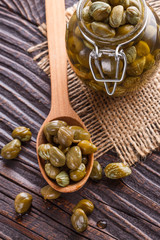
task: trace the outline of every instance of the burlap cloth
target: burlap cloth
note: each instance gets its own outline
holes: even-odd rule
[[[106,96],[99,93],[96,93],[84,85],[77,77],[71,68],[68,63],[68,86],[70,101],[73,108],[80,116],[91,134],[93,142],[97,145],[98,151],[95,155],[96,159],[109,150],[115,149],[119,156],[122,162],[132,165],[136,162],[145,157],[154,150],[160,146],[160,136],[159,132],[160,128],[160,68],[152,75],[152,79],[148,79],[147,84],[141,88],[139,92],[120,98],[109,98]],[[35,55],[34,60],[36,60],[40,68],[49,75],[49,64],[47,44],[47,39],[46,41],[30,48],[27,52],[34,52]],[[149,0],[150,4],[160,16],[160,0]],[[74,6],[66,10],[66,18],[68,20],[76,9],[76,4]],[[46,37],[46,25],[44,23],[38,28]]]

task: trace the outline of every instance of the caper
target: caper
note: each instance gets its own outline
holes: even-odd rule
[[[85,48],[79,52],[80,53],[76,55],[77,57],[78,62],[83,66],[89,68],[89,58],[90,50],[87,48]]]
[[[98,181],[102,179],[102,168],[99,162],[98,161],[94,161],[92,170],[90,176],[91,179],[95,181]]]
[[[122,20],[120,25],[125,25],[127,21],[126,12],[127,11],[124,11],[122,16]]]
[[[32,202],[32,195],[28,193],[24,192],[22,192],[18,194],[15,199],[14,204],[16,212],[20,214],[23,214],[27,212],[31,206]]]
[[[83,232],[87,229],[88,223],[88,219],[85,213],[82,209],[79,208],[75,210],[71,218],[71,221],[72,225],[77,232]]]
[[[67,187],[65,186],[69,185],[70,181],[68,173],[64,171],[60,172],[56,177],[56,181],[58,185],[62,187]]]
[[[50,163],[46,163],[45,166],[45,171],[48,176],[52,179],[55,179],[56,177],[60,172],[59,168],[55,167]]]
[[[17,157],[21,150],[21,144],[20,140],[16,139],[13,140],[4,146],[1,150],[1,156],[5,159],[13,159]]]
[[[88,163],[88,159],[87,156],[82,156],[82,163],[84,163],[86,165]]]
[[[70,19],[69,24],[69,30],[70,30],[74,29],[77,22],[77,19],[76,10]]]
[[[72,146],[68,152],[67,151],[66,158],[66,164],[69,169],[73,170],[77,169],[80,165],[82,161],[82,155],[81,150],[79,146],[73,146],[73,148]]]
[[[78,53],[79,52],[84,48],[83,41],[75,36],[71,36],[68,40],[68,49],[74,53]]]
[[[125,177],[131,174],[131,170],[128,165],[126,165],[122,163],[111,163],[106,166],[104,171],[105,171],[106,178],[107,177],[111,179],[117,179]]]
[[[147,70],[151,68],[155,65],[155,60],[153,55],[152,54],[148,54],[146,57],[146,61],[144,69],[145,68]]]
[[[141,57],[148,55],[150,53],[150,49],[147,43],[143,41],[138,41],[140,42],[136,45],[137,55]]]
[[[87,140],[82,140],[82,141],[78,143],[78,145],[82,151],[83,156],[84,155],[88,155],[96,152],[97,150],[97,148],[94,144]]]
[[[128,64],[132,63],[136,60],[137,54],[137,52],[135,46],[130,46],[132,47],[127,47],[129,48],[125,49],[124,53],[125,52],[127,58],[127,62]]]
[[[141,9],[141,5],[139,0],[130,0],[129,6],[130,5],[131,6],[135,6],[136,7],[140,10]]]
[[[134,26],[129,24],[125,24],[127,25],[120,26],[117,30],[117,36],[122,36],[126,35],[130,33],[134,30]]]
[[[94,208],[94,204],[89,200],[87,199],[83,199],[79,201],[77,205],[73,208],[73,212],[77,209],[79,208],[83,210],[84,211],[86,215],[89,215],[93,212]]]
[[[102,2],[98,2],[100,1],[92,3],[89,9],[89,15],[93,17],[94,19],[94,20],[98,21],[102,21],[106,19],[109,15],[111,11],[111,6],[109,4]]]
[[[67,126],[67,123],[63,121],[57,120],[53,120],[55,121],[52,121],[48,123],[47,123],[45,127],[46,127],[46,130],[49,134],[54,136],[57,135],[59,128],[63,126]]]
[[[141,75],[144,69],[146,61],[146,57],[145,56],[140,58],[139,58],[135,60],[132,64],[128,65],[127,70],[127,74],[131,76],[137,76]]]
[[[87,132],[89,131],[87,131],[82,128],[78,126],[70,126],[69,129],[71,129],[73,131],[74,135],[74,139],[77,140],[89,140],[90,138],[90,134]]]
[[[109,18],[109,22],[110,26],[114,28],[118,28],[121,24],[123,17],[124,10],[123,6],[119,5],[117,6],[115,6],[112,10]]]
[[[51,159],[50,158],[49,149],[54,145],[47,143],[49,144],[43,144],[39,145],[38,149],[38,153],[41,158],[47,160]]]
[[[64,147],[68,147],[72,144],[73,140],[73,138],[74,134],[72,130],[67,127],[61,127],[58,131],[58,138],[59,144],[63,146]]]
[[[71,180],[76,182],[82,180],[86,173],[86,168],[84,164],[82,162],[79,167],[75,170],[71,170],[70,173],[70,178]]]
[[[115,35],[115,30],[113,29],[107,24],[100,22],[92,22],[91,25],[91,27],[94,33],[99,36],[101,37],[108,38],[113,38]]]
[[[140,11],[135,6],[131,6],[127,8],[126,13],[127,21],[131,24],[135,25],[139,22],[141,15]]]
[[[92,18],[90,14],[89,15],[89,11],[90,7],[88,6],[87,6],[83,8],[82,13],[82,19],[83,17],[84,21],[89,22],[93,19]]]
[[[60,145],[58,147],[65,155],[70,149],[70,147],[64,147]]]
[[[46,201],[47,199],[50,200],[56,199],[60,197],[61,193],[55,190],[51,187],[48,185],[47,185],[40,189],[41,194]]]
[[[13,130],[12,135],[12,137],[15,139],[16,138],[23,142],[28,141],[31,139],[32,135],[32,134],[29,128],[27,128],[23,126],[18,126],[20,127],[17,127]]]
[[[83,37],[80,30],[78,26],[75,28],[75,33],[76,37],[81,38]]]
[[[130,3],[128,2],[131,0],[109,0],[110,4],[113,6],[121,5],[125,8],[129,7]]]
[[[51,164],[55,167],[61,167],[65,165],[66,159],[65,155],[64,154],[61,150],[56,147],[52,146],[54,147],[52,147],[49,149],[50,159]]]

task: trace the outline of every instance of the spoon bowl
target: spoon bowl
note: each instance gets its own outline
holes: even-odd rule
[[[89,155],[88,163],[86,169],[86,175],[80,182],[72,183],[65,187],[60,187],[46,175],[44,168],[45,160],[39,157],[38,152],[38,148],[40,144],[47,143],[44,135],[43,130],[45,124],[51,121],[56,120],[61,120],[65,121],[69,126],[74,125],[79,126],[87,130],[83,122],[72,108],[70,104],[68,95],[67,78],[67,60],[65,44],[65,9],[64,0],[45,0],[46,12],[47,32],[49,55],[50,64],[51,82],[51,109],[49,114],[40,129],[37,138],[36,148],[37,152],[37,156],[40,170],[44,178],[51,187],[56,190],[60,192],[67,193],[76,191],[84,185],[88,179],[92,169],[94,159],[93,154]]]

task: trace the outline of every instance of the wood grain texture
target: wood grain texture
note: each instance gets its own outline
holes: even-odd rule
[[[124,240],[133,240],[137,239],[144,240],[156,240],[160,239],[160,188],[159,184],[160,170],[160,155],[158,151],[151,155],[143,162],[133,167],[133,174],[123,180],[112,181],[107,179],[103,176],[102,182],[97,183],[93,183],[90,179],[82,189],[75,193],[71,194],[63,194],[62,197],[54,201],[44,202],[40,194],[40,188],[46,184],[40,173],[35,150],[37,133],[41,125],[49,112],[50,106],[50,80],[38,67],[36,63],[32,60],[32,55],[28,54],[26,50],[33,45],[44,41],[44,37],[39,32],[37,26],[45,20],[44,7],[44,0],[0,0],[0,20],[1,24],[0,33],[0,73],[1,77],[0,84],[0,148],[11,140],[11,133],[14,127],[21,125],[27,126],[31,128],[33,135],[32,140],[28,143],[23,144],[21,153],[16,159],[9,161],[0,158],[0,238],[9,240],[12,239],[56,239],[76,240],[83,239],[100,240],[104,239],[109,240],[117,239]],[[89,198],[95,205],[95,210],[89,218],[89,226],[86,232],[82,234],[76,233],[71,225],[70,220],[72,209],[78,201],[83,198]],[[27,191],[33,195],[33,205],[30,213],[24,217],[21,221],[16,220],[16,215],[14,209],[14,198],[20,191]],[[118,161],[117,156],[113,153],[109,152],[99,159],[104,168],[107,164],[113,161]],[[99,229],[96,224],[100,219],[104,219],[108,222],[106,229]],[[70,6],[76,1],[66,0],[66,7]]]

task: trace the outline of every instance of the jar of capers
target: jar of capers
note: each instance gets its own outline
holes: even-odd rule
[[[144,0],[80,0],[76,11],[72,16],[67,26],[66,37],[66,43],[67,51],[72,68],[80,79],[91,88],[97,91],[107,92],[108,95],[118,96],[122,96],[138,90],[147,81],[145,81],[157,68],[160,61],[160,21],[153,9],[148,6]]]

